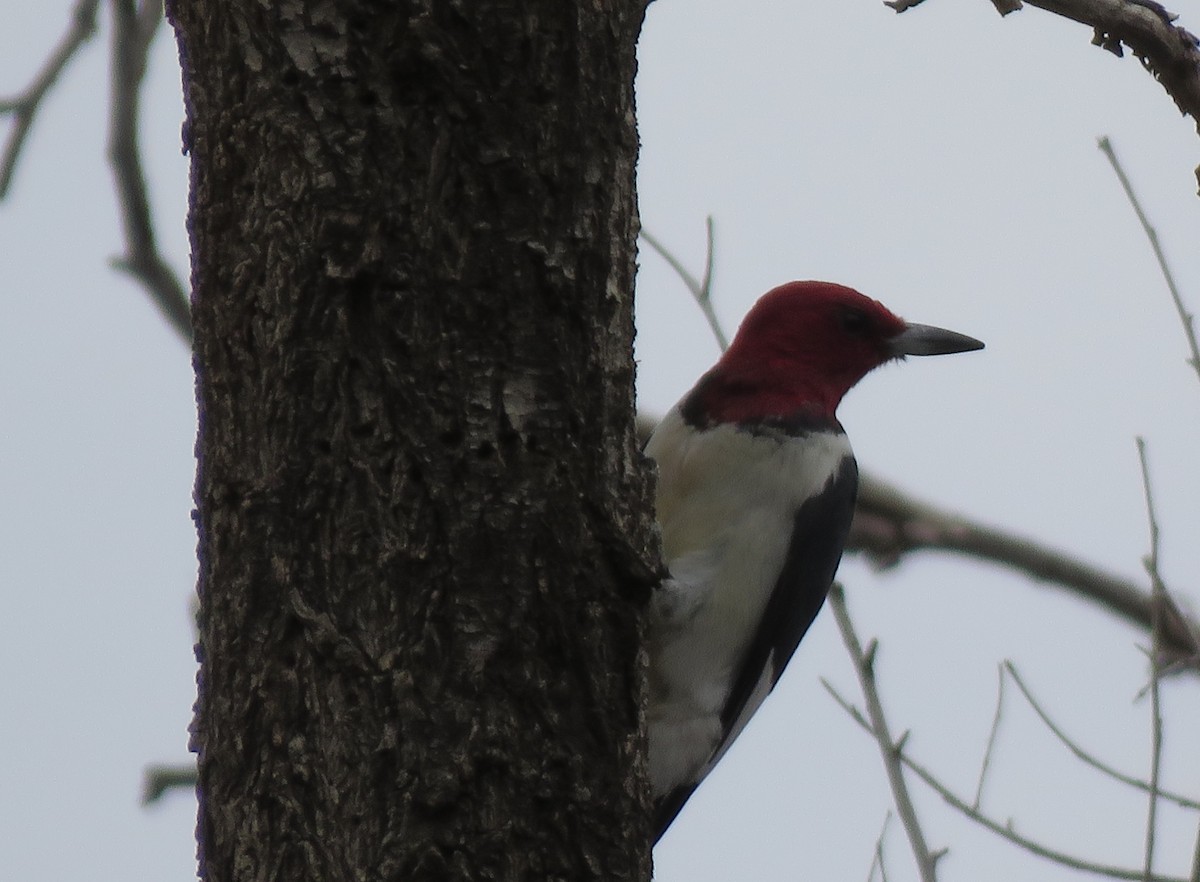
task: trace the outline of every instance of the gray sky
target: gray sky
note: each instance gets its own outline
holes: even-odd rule
[[[856,286],[909,319],[952,327],[987,341],[984,354],[907,362],[867,378],[840,411],[862,464],[925,497],[1136,577],[1149,544],[1134,436],[1147,437],[1163,536],[1163,572],[1185,602],[1197,600],[1200,392],[1167,292],[1095,137],[1110,135],[1155,222],[1187,296],[1200,309],[1196,131],[1138,64],[1092,48],[1088,30],[1032,8],[1000,20],[989,3],[934,0],[900,17],[876,2],[658,1],[649,12],[639,58],[642,222],[699,271],[706,214],[717,218],[717,309],[731,332],[756,296],[785,279],[822,278]],[[189,356],[136,287],[106,265],[122,249],[104,151],[107,20],[103,32],[68,71],[37,123],[11,197],[0,209],[0,719],[0,879],[185,880],[194,872],[194,801],[180,793],[147,810],[137,805],[143,765],[184,759],[195,682],[188,611],[195,575],[190,503],[194,417]],[[1144,774],[1149,762],[1148,703],[1134,701],[1147,676],[1138,633],[1062,594],[993,568],[925,554],[880,574],[853,560],[841,570],[860,632],[880,637],[879,671],[895,730],[913,729],[912,751],[962,793],[972,793],[994,707],[998,661],[1011,657],[1064,727],[1090,749],[1129,773]],[[773,697],[656,850],[659,880],[864,880],[890,802],[876,749],[818,686],[824,675],[857,700],[857,687],[831,617],[823,613]],[[1096,860],[1140,867],[1146,800],[1097,778],[1054,741],[1012,691],[983,807],[1031,836]],[[716,358],[716,346],[683,287],[655,254],[644,252],[639,286],[639,390],[646,411],[665,411]],[[180,109],[174,43],[164,31],[154,59],[142,132],[165,251],[184,274],[186,161],[179,155]],[[952,850],[940,867],[943,880],[1079,879],[1016,850],[959,818],[913,784],[930,843]],[[5,4],[0,94],[22,86],[60,35],[72,3]],[[1200,718],[1196,682],[1167,683],[1165,782],[1200,794]],[[1185,875],[1195,841],[1196,817],[1164,810],[1158,870]],[[898,823],[884,839],[890,880],[917,878]]]

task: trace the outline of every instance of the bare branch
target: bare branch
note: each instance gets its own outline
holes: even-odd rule
[[[1122,44],[1128,47],[1144,66],[1163,86],[1181,111],[1200,123],[1200,52],[1195,35],[1173,23],[1178,17],[1153,0],[1027,0],[1030,4],[1092,27],[1094,31],[1093,44],[1122,56]]]
[[[907,734],[898,741],[892,740],[876,686],[873,663],[876,647],[874,643],[864,652],[849,616],[843,589],[840,584],[834,583],[829,594],[829,600],[844,641],[856,669],[870,720],[870,730],[877,740],[887,773],[897,811],[910,842],[922,882],[936,882],[936,862],[940,854],[935,854],[929,849],[907,789],[900,760]]]
[[[1151,579],[1152,607],[1151,648],[1150,653],[1151,679],[1150,684],[1152,745],[1147,822],[1144,855],[1144,878],[1149,879],[1152,874],[1156,832],[1163,733],[1160,690],[1162,613],[1166,604],[1166,590],[1160,575],[1158,564],[1159,558],[1160,532],[1154,506],[1144,437],[1137,437],[1137,444],[1147,510],[1150,536],[1150,551],[1145,560],[1146,570]]]
[[[168,789],[187,788],[194,791],[198,780],[196,766],[192,765],[159,765],[147,767],[144,777],[142,804],[147,805],[155,802],[162,797]]]
[[[1011,822],[1003,824],[973,809],[946,787],[924,767],[903,755],[900,760],[949,804],[973,820],[1009,841],[1022,847],[1034,854],[1062,865],[1117,879],[1140,880],[1144,882],[1184,882],[1176,877],[1153,875],[1147,880],[1141,869],[1131,869],[1101,864],[1072,856],[1018,833]]]
[[[128,273],[141,283],[172,327],[189,343],[192,338],[188,293],[158,250],[138,144],[138,124],[140,93],[149,47],[162,18],[162,6],[154,2],[145,2],[139,11],[132,0],[111,0],[114,23],[110,130],[108,156],[113,170],[126,242],[126,254],[113,260],[115,267]]]
[[[1112,878],[1146,882],[1142,869],[1131,869],[1097,863],[1073,856],[1050,847],[1017,832],[1012,822],[1002,823],[984,814],[949,789],[925,767],[910,757],[900,744],[897,749],[898,761],[938,794],[946,802],[967,817],[996,834],[1038,856],[1064,866]],[[827,681],[822,679],[824,687],[853,720],[872,736],[878,737],[862,713],[847,700]],[[1148,882],[1188,882],[1182,878],[1153,875]]]
[[[712,279],[715,255],[715,225],[713,216],[709,214],[706,218],[706,254],[705,267],[700,289],[699,298],[702,308],[711,307],[712,289]],[[707,314],[714,334],[723,352],[729,347],[724,330],[714,313],[709,309]]]
[[[1023,8],[1022,0],[991,0],[998,12],[1003,16]],[[896,12],[901,13],[921,4],[925,0],[884,0],[884,4]]]
[[[872,882],[877,867],[879,871],[880,882],[887,882],[886,862],[884,857],[883,846],[888,827],[894,814],[888,810],[876,841],[872,862],[868,873],[867,882]]]
[[[1094,28],[1092,43],[1122,57],[1127,46],[1173,99],[1180,111],[1191,116],[1200,127],[1200,50],[1196,36],[1173,23],[1178,17],[1153,0],[1026,0],[1029,4]],[[991,0],[1002,15],[1022,7],[1020,0]],[[919,4],[920,0],[901,0],[885,4],[901,12]]]
[[[1144,879],[1148,880],[1152,877],[1157,825],[1158,802],[1161,794],[1159,790],[1163,739],[1163,723],[1161,706],[1160,674],[1158,665],[1154,659],[1155,653],[1151,652],[1151,682],[1150,686],[1151,704],[1151,726],[1152,748],[1144,854]]]
[[[1186,308],[1179,289],[1161,246],[1156,230],[1149,221],[1126,173],[1116,154],[1109,137],[1103,137],[1098,140],[1098,145],[1109,161],[1148,239],[1173,301],[1185,334],[1191,353],[1188,363],[1200,377],[1200,344],[1198,344],[1194,326],[1194,317]]]
[[[923,549],[954,551],[975,559],[988,560],[1019,571],[1039,581],[1055,583],[1148,631],[1151,626],[1153,601],[1148,591],[1137,583],[1022,536],[985,525],[922,502],[873,475],[861,475],[857,505],[847,550],[865,552],[880,566],[894,566],[904,554]],[[1190,662],[1197,656],[1197,624],[1171,604],[1163,619],[1163,650],[1168,659]]]
[[[1200,830],[1198,830],[1197,839],[1195,846],[1193,858],[1193,863],[1189,882],[1200,882]]]
[[[31,84],[18,96],[0,100],[0,115],[11,114],[15,120],[0,161],[0,201],[8,194],[19,157],[34,120],[43,100],[62,72],[81,46],[94,35],[96,28],[96,16],[99,0],[79,0],[73,10],[71,25]]]
[[[977,787],[973,803],[973,807],[977,809],[981,806],[984,786],[991,759],[995,746],[1002,717],[1005,678],[1003,668],[998,665],[998,688],[996,708],[990,732],[980,770]]]
[[[1128,786],[1150,793],[1150,786],[1148,782],[1123,773],[1102,761],[1087,751],[1061,729],[1035,697],[1011,661],[1006,661],[1003,666],[1030,706],[1054,736],[1080,760],[1105,775]],[[1185,809],[1200,810],[1200,801],[1180,794],[1159,789],[1159,797],[1172,802]]]
[[[707,240],[707,249],[704,275],[702,280],[696,279],[673,253],[659,240],[645,229],[641,229],[641,237],[668,263],[681,279],[689,290],[706,319],[714,336],[723,352],[728,348],[729,341],[712,306],[711,293],[712,272],[714,257],[714,224],[711,214],[706,220]]]

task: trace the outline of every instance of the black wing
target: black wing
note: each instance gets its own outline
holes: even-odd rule
[[[741,727],[734,728],[765,674],[769,674],[769,685],[773,688],[823,604],[839,564],[852,519],[858,479],[856,461],[848,456],[820,495],[807,501],[796,513],[792,537],[783,568],[756,632],[740,665],[739,672],[721,715],[729,734],[717,751],[719,756]]]
[[[738,673],[721,715],[724,735],[698,780],[680,786],[656,802],[654,809],[655,842],[663,834],[703,778],[721,758],[766,694],[773,688],[823,604],[839,564],[853,514],[859,476],[854,458],[848,456],[820,495],[809,500],[795,513],[793,534],[784,565],[756,632],[739,666]]]

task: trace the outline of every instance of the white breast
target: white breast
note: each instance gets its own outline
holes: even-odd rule
[[[648,712],[651,783],[656,798],[694,775],[708,760],[721,735],[720,717],[737,665],[757,627],[789,549],[795,513],[801,504],[824,489],[851,451],[844,433],[816,432],[800,437],[751,433],[725,424],[698,431],[685,424],[677,406],[666,415],[645,449],[658,464],[657,514],[671,580],[656,593],[651,606],[648,634],[650,702]]]

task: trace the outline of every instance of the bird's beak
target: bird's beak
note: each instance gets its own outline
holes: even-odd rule
[[[895,357],[907,355],[921,356],[947,354],[984,349],[984,343],[972,337],[949,330],[927,325],[909,323],[903,331],[890,339],[887,343],[890,354]]]

